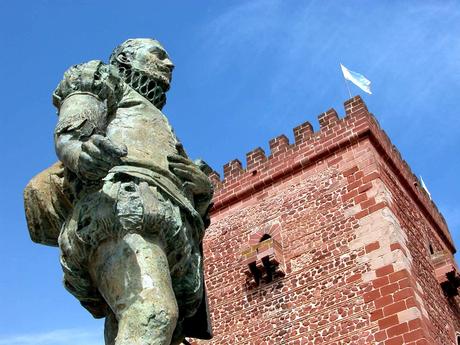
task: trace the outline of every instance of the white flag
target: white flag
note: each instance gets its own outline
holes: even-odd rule
[[[367,93],[372,94],[370,87],[371,82],[361,74],[354,72],[346,68],[344,65],[340,64],[343,74],[344,78],[350,81],[357,86]]]
[[[431,201],[431,195],[426,186],[421,175],[420,176],[421,187],[425,190],[428,195]]]

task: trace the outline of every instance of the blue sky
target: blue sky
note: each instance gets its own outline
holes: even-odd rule
[[[333,106],[341,114],[348,95],[338,63],[363,74],[372,81],[373,95],[369,96],[351,85],[352,94],[360,94],[417,175],[422,175],[435,201],[447,220],[456,243],[460,246],[459,168],[460,128],[460,3],[456,1],[300,1],[278,0],[181,2],[60,0],[17,1],[0,2],[1,74],[0,93],[2,97],[0,146],[2,150],[0,213],[1,240],[0,261],[3,265],[0,280],[0,345],[103,345],[102,322],[94,320],[62,286],[57,249],[33,244],[29,238],[23,213],[22,190],[32,176],[56,161],[52,137],[56,117],[50,95],[69,65],[95,59],[107,60],[114,46],[131,37],[156,37],[164,44],[176,65],[172,87],[164,110],[191,157],[202,157],[218,171],[222,171],[222,165],[235,157],[244,162],[245,153],[260,145],[268,151],[268,140],[284,132],[292,140],[292,128],[308,119],[318,130],[317,115]]]

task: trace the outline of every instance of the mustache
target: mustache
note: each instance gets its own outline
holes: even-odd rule
[[[172,68],[170,68],[167,66],[157,61],[150,61],[144,64],[143,64],[142,68],[138,68],[153,76],[166,74],[168,77],[168,82],[171,77],[172,72]]]

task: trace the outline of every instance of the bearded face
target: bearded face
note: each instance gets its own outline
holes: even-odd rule
[[[160,44],[152,44],[144,47],[144,48],[137,51],[132,62],[132,68],[144,73],[148,78],[157,81],[165,92],[169,89],[172,76],[173,64],[166,52]]]
[[[174,66],[172,62],[164,49],[158,41],[151,39],[131,39],[124,42],[113,51],[109,62],[116,67],[124,81],[140,94],[150,101],[156,107],[161,110],[166,102],[166,93],[169,89]]]
[[[165,92],[169,89],[174,66],[167,53],[158,41],[151,39],[133,39],[125,42],[115,49],[110,59],[111,63],[116,65],[126,74],[127,70],[134,73],[139,73],[150,80],[154,80]]]

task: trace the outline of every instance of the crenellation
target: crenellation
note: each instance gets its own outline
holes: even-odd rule
[[[222,183],[221,178],[219,173],[213,170],[212,172],[208,174],[208,176],[210,180],[213,185],[215,190],[220,189],[218,188],[222,187]]]
[[[378,131],[371,132],[376,143],[377,148],[383,150],[385,154],[384,156],[386,163],[393,167],[394,173],[400,177],[403,184],[407,189],[408,192],[412,193],[417,204],[421,207],[426,210],[427,214],[438,229],[441,236],[452,251],[455,251],[452,239],[447,227],[445,220],[435,204],[423,190],[419,183],[414,184],[414,182],[419,180],[415,177],[415,181],[412,176],[415,176],[410,167],[407,163],[405,163],[400,152],[395,145],[393,145],[386,132],[378,127]],[[373,123],[377,129],[378,124],[371,118]]]
[[[315,133],[311,123],[307,121],[298,126],[293,129],[294,135],[294,144],[290,144],[287,136],[282,134],[274,138],[269,141],[270,155],[266,156],[264,150],[259,147],[252,151],[246,153],[246,168],[243,168],[241,162],[236,159],[224,165],[224,180],[228,181],[229,177],[235,178],[237,176],[243,179],[246,173],[258,168],[258,170],[271,170],[271,164],[275,162],[274,158],[280,154],[285,153],[289,156],[297,152],[310,142],[315,145],[314,152],[324,151],[324,147],[332,145],[339,139],[346,137],[350,132],[347,128],[350,124],[339,117],[335,109],[330,109],[318,116],[320,125],[320,130]],[[358,95],[358,101],[355,101],[355,109],[358,109],[356,105],[360,104],[360,99]],[[323,145],[316,145],[320,140]],[[326,127],[328,129],[327,133],[323,132]],[[357,124],[363,123],[358,120]],[[335,135],[331,135],[335,130]],[[365,107],[361,107],[360,109],[365,109]]]
[[[347,114],[344,118],[339,118],[335,110],[331,109],[319,116],[321,129],[315,133],[311,124],[306,122],[294,128],[295,144],[290,144],[286,135],[281,135],[269,141],[271,154],[267,157],[261,148],[252,151],[247,154],[247,168],[243,168],[240,160],[234,160],[224,165],[224,180],[217,184],[217,176],[213,176],[216,193],[215,210],[240,200],[260,189],[265,188],[279,180],[335,154],[339,150],[346,150],[346,148],[367,138],[373,143],[384,159],[394,170],[405,185],[409,185],[418,204],[426,209],[446,241],[452,243],[444,219],[426,193],[421,192],[421,186],[413,184],[414,178],[409,166],[403,160],[400,153],[392,143],[387,135],[381,128],[374,115],[368,112],[365,103],[357,96],[343,103]]]
[[[314,133],[313,128],[313,127],[310,122],[307,121],[293,129],[295,142],[295,145],[298,145],[306,141],[312,137]]]
[[[324,130],[329,129],[334,126],[339,120],[339,118],[337,112],[332,108],[318,116],[318,118],[321,130]]]
[[[283,152],[286,152],[287,150],[290,146],[288,137],[286,135],[282,134],[274,138],[269,141],[270,153],[270,157],[276,156],[277,155]]]
[[[246,171],[251,171],[255,169],[260,165],[267,160],[267,158],[263,149],[259,147],[251,151],[246,154]]]
[[[363,110],[368,113],[367,107],[362,99],[359,95],[356,96],[344,102],[346,116],[356,113],[361,110]]]
[[[224,181],[226,181],[236,177],[242,174],[244,170],[243,171],[242,163],[238,159],[234,159],[224,165],[223,169],[224,173]]]
[[[457,265],[441,262],[436,273],[426,246],[428,240],[436,245],[435,250],[445,250],[451,259],[455,249],[443,217],[417,181],[416,177],[358,95],[345,103],[346,117],[340,118],[332,108],[319,116],[320,129],[314,133],[310,122],[294,128],[295,142],[291,144],[284,134],[269,141],[270,155],[266,157],[260,148],[247,153],[247,167],[243,170],[237,161],[226,165],[227,175],[215,196],[211,216],[211,226],[204,243],[208,279],[207,284],[215,337],[209,344],[235,343],[242,344],[299,344],[321,343],[336,344],[454,344],[455,334],[452,329],[460,330],[459,298],[449,300],[443,293],[443,289],[453,296],[460,284]],[[265,276],[263,272],[272,272],[273,263],[280,263],[282,275]],[[444,326],[447,319],[450,329]]]

